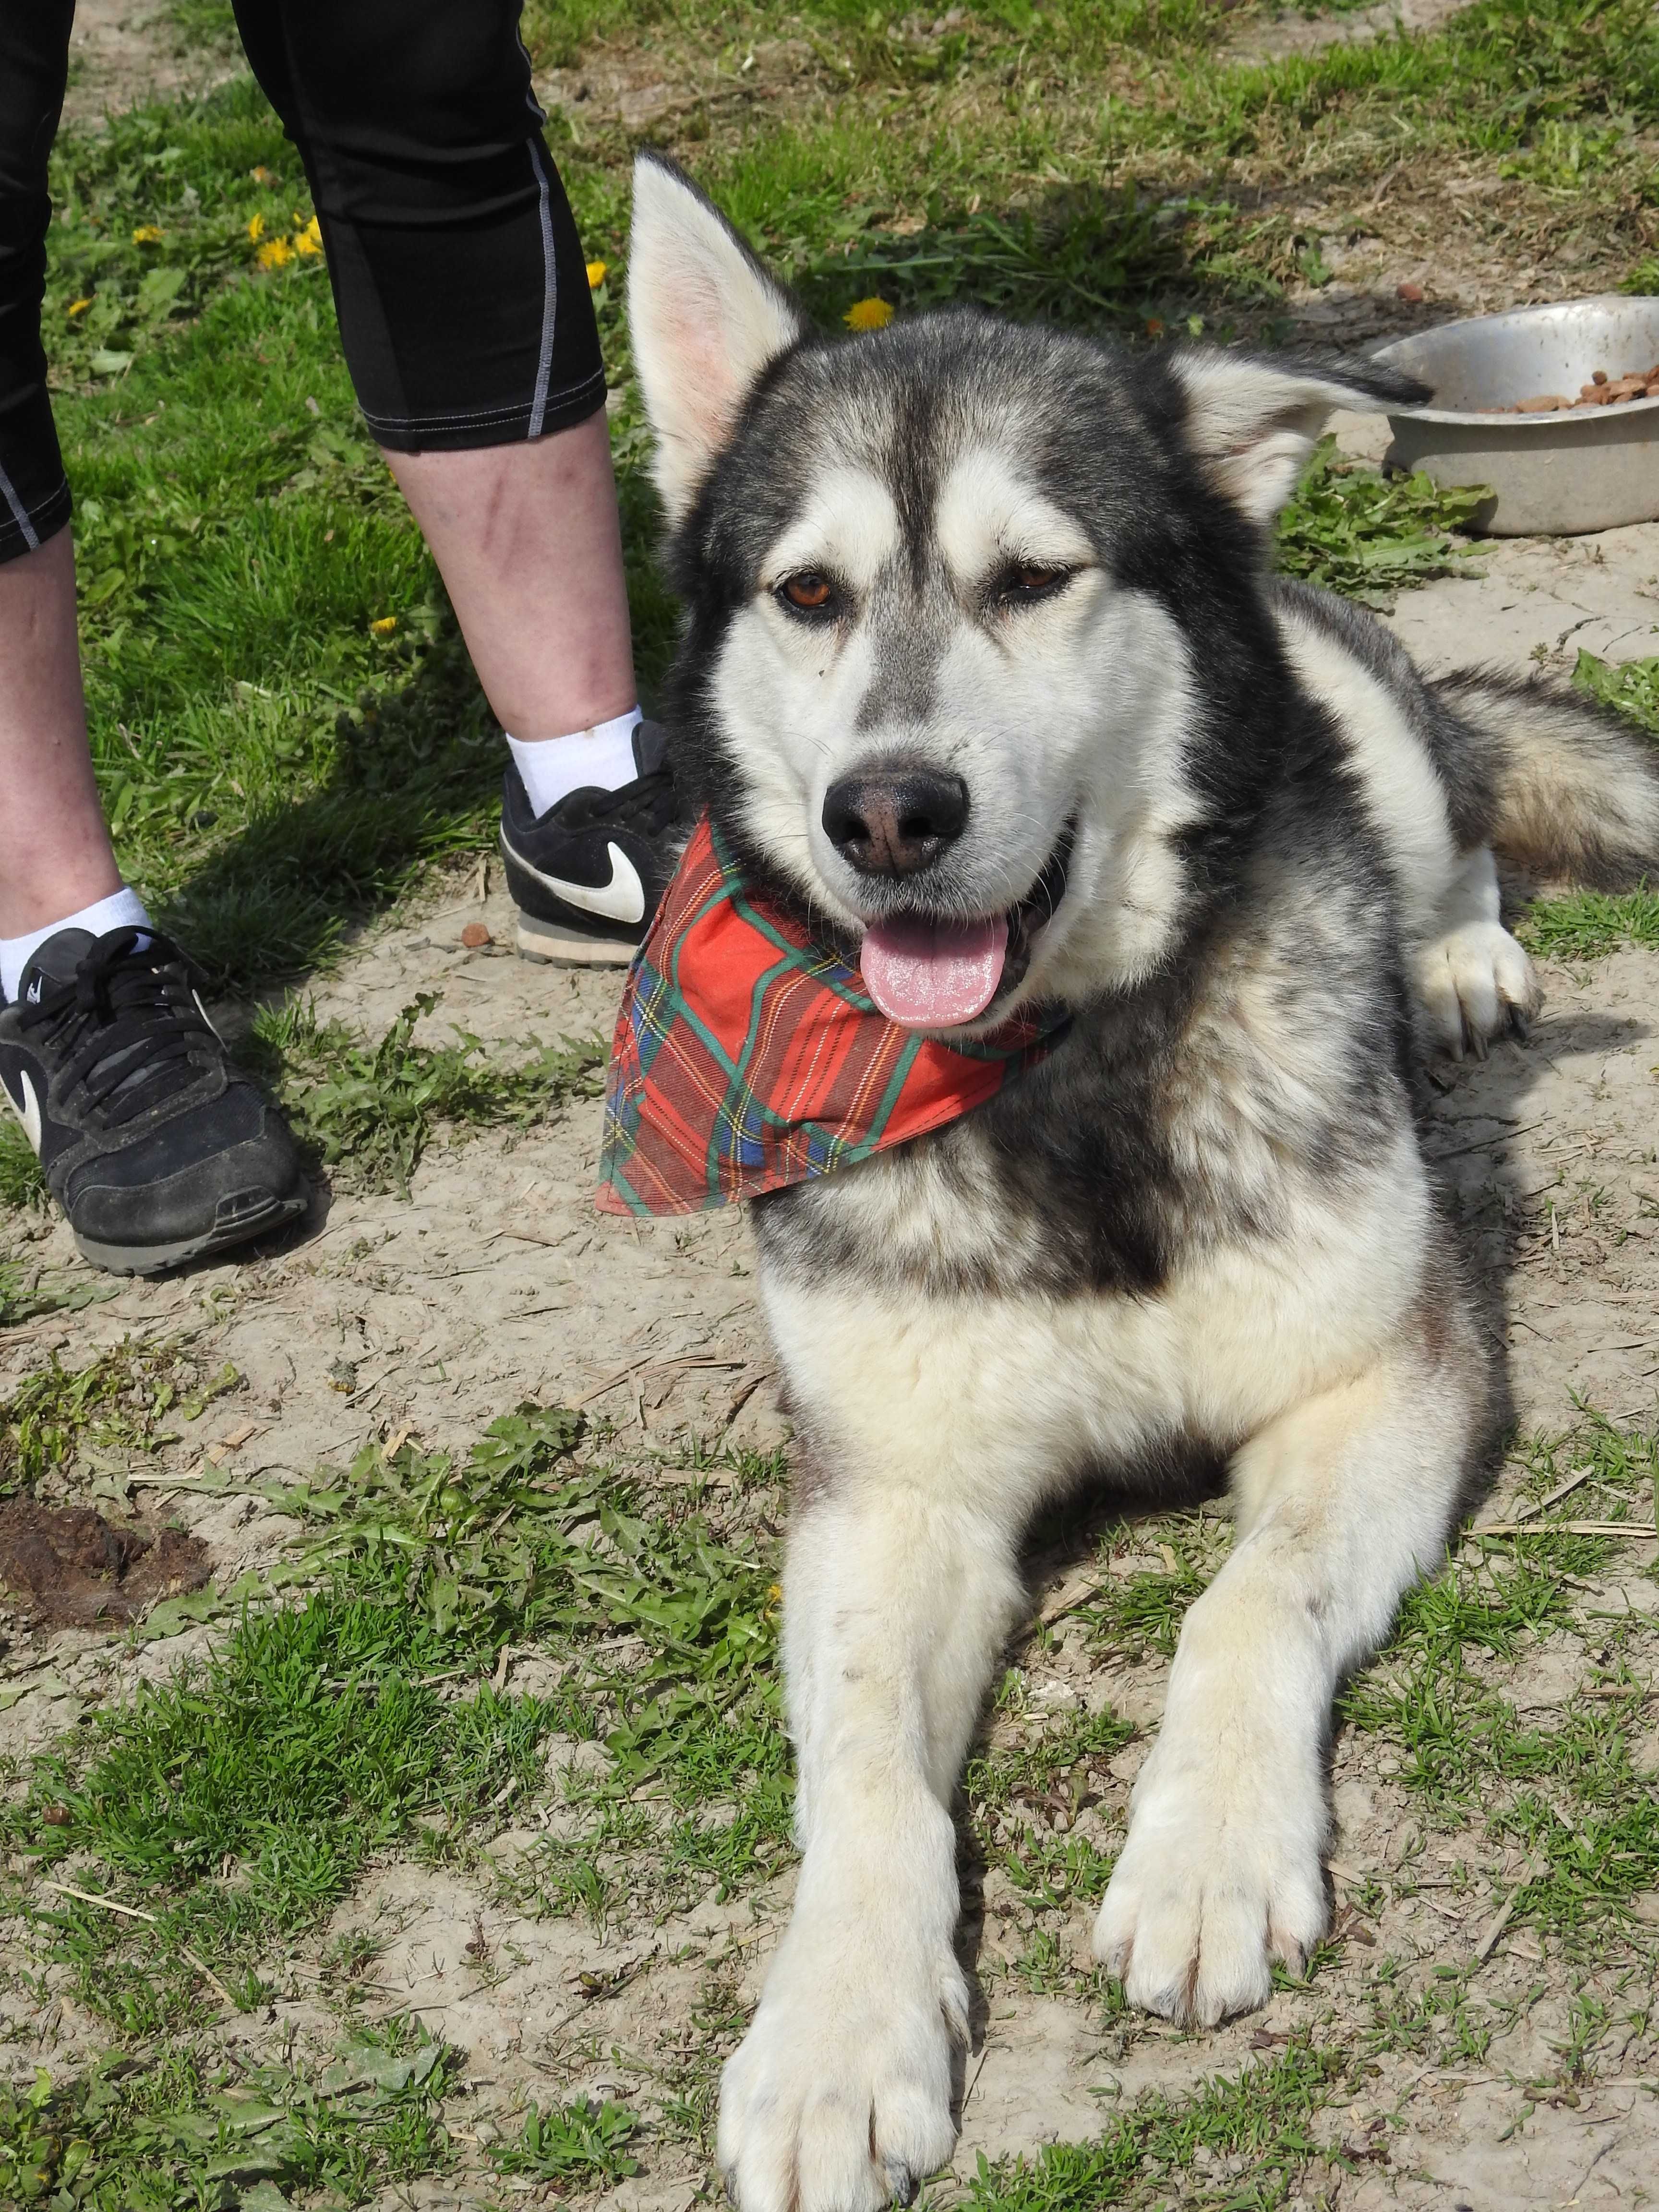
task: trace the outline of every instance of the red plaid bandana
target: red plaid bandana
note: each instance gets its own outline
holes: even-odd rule
[[[598,1207],[617,1214],[667,1214],[712,1209],[830,1172],[945,1124],[981,1103],[1048,1052],[1061,1024],[1017,1019],[988,1038],[951,1045],[908,1030],[880,1012],[865,992],[860,974],[748,884],[704,817],[700,820],[625,983],[608,1076]]]

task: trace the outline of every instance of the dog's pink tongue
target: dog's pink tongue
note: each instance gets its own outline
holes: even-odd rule
[[[903,917],[870,927],[863,939],[860,964],[869,994],[881,1012],[905,1027],[921,1029],[946,1027],[970,1021],[984,1011],[996,992],[1004,967],[1008,933],[1006,916],[957,925]]]

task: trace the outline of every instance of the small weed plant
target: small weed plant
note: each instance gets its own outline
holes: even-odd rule
[[[570,1098],[595,1097],[602,1085],[606,1047],[599,1040],[537,1047],[527,1058],[505,1065],[489,1059],[477,1037],[462,1030],[451,1043],[416,1042],[416,1025],[440,1003],[435,994],[422,993],[401,1012],[376,1045],[363,1045],[339,1020],[319,1021],[313,1007],[296,1001],[256,1016],[253,1029],[255,1059],[276,1089],[296,1136],[317,1161],[352,1187],[408,1195],[410,1178],[438,1127],[457,1133],[490,1126],[524,1130],[549,1119]]]

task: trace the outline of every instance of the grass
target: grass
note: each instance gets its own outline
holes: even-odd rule
[[[248,2212],[278,2212],[293,2188],[325,2191],[327,2202],[360,2203],[377,2189],[443,2168],[449,2147],[439,2115],[442,2098],[453,2083],[459,2055],[424,2036],[417,2023],[399,2021],[353,2033],[333,2063],[311,2079],[286,2064],[251,2064],[233,2056],[210,2060],[186,2043],[149,2062],[112,2050],[81,2076],[58,2084],[42,2071],[29,2087],[0,2086],[0,2202],[65,2212],[173,2212],[173,2208],[240,2204]]]
[[[343,1477],[266,1491],[314,1533],[303,1565],[315,1585],[299,1604],[246,1607],[216,1656],[106,1714],[34,1768],[26,1795],[0,1814],[0,1835],[35,1876],[74,1854],[82,1875],[154,1916],[141,1926],[74,1898],[35,1904],[54,1957],[72,1968],[78,1997],[125,2037],[172,2033],[191,2017],[205,1966],[253,2005],[271,1946],[321,1923],[377,1855],[402,1847],[442,1857],[540,1778],[550,1732],[602,1742],[605,1758],[575,1792],[588,1818],[582,1834],[519,1873],[526,1897],[547,1911],[599,1911],[623,1881],[638,1903],[647,1875],[664,1895],[741,1887],[764,1875],[787,1834],[787,1759],[770,1671],[775,1600],[768,1564],[716,1543],[697,1515],[635,1515],[626,1486],[602,1468],[570,1466],[581,1424],[564,1410],[529,1407],[495,1422],[466,1456],[370,1447]],[[502,1647],[527,1639],[569,1656],[564,1681],[549,1698],[507,1697],[486,1686]],[[471,1676],[473,1695],[438,1694],[443,1682]],[[649,1793],[660,1817],[641,1824],[641,1795]]]
[[[1595,1634],[1604,1640],[1596,1698],[1572,1698],[1550,1725],[1523,1723],[1512,1702],[1487,1681],[1477,1655],[1513,1662],[1535,1644],[1584,1626],[1568,1585],[1609,1565],[1613,1540],[1552,1527],[1561,1518],[1647,1521],[1654,1507],[1659,1455],[1651,1439],[1599,1421],[1571,1438],[1531,1447],[1534,1496],[1553,1488],[1569,1468],[1592,1470],[1571,1503],[1514,1540],[1470,1537],[1444,1574],[1407,1595],[1391,1645],[1347,1691],[1340,1710],[1352,1724],[1398,1747],[1398,1780],[1443,1826],[1480,1818],[1490,1837],[1523,1846],[1532,1871],[1517,1889],[1515,1917],[1582,1951],[1601,1932],[1624,1925],[1630,1899],[1659,1883],[1659,1787],[1631,1765],[1631,1721],[1641,1691],[1619,1653],[1632,1617],[1600,1615]]]
[[[1398,592],[1444,575],[1470,573],[1469,556],[1454,542],[1453,532],[1467,533],[1489,495],[1483,487],[1444,490],[1423,473],[1392,477],[1340,458],[1333,438],[1322,439],[1277,532],[1276,562],[1283,572],[1384,611],[1393,608]]]
[[[416,1043],[415,1026],[440,1004],[436,994],[422,992],[398,1015],[376,1045],[361,1045],[338,1019],[319,1022],[313,1006],[295,1000],[255,1016],[250,1061],[270,1080],[297,1139],[313,1159],[351,1188],[408,1195],[410,1179],[438,1126],[459,1134],[488,1127],[524,1130],[550,1120],[567,1100],[599,1095],[607,1048],[601,1040],[540,1046],[514,1065],[489,1060],[479,1039],[463,1030],[451,1044]]]
[[[235,1388],[241,1379],[228,1362],[210,1374],[183,1344],[163,1340],[151,1345],[126,1340],[78,1367],[64,1367],[54,1354],[46,1366],[23,1379],[0,1404],[0,1497],[34,1489],[45,1476],[60,1472],[86,1452],[148,1456],[179,1440],[180,1431],[170,1424],[194,1422],[209,1404]],[[75,1310],[50,1298],[43,1310]]]
[[[1185,2202],[1190,2170],[1220,2179],[1226,2193],[1204,2201],[1266,2212],[1285,2203],[1306,2170],[1324,2154],[1312,2131],[1315,2118],[1346,2079],[1350,2062],[1340,2052],[1309,2036],[1298,2036],[1279,2055],[1232,2078],[1217,2077],[1191,2099],[1172,2099],[1156,2092],[1142,2097],[1131,2112],[1109,2118],[1095,2142],[1048,2145],[1034,2159],[988,2162],[981,2154],[965,2201],[976,2212],[1091,2212],[1104,2204],[1139,2207],[1169,2203],[1172,2189]]]
[[[576,2105],[542,2111],[532,2102],[520,2135],[509,2142],[490,2146],[489,2154],[498,2172],[534,2181],[579,2184],[586,2187],[637,2174],[640,2162],[625,2148],[639,2131],[639,2117],[627,2107],[609,2101],[599,2106]]]
[[[1659,893],[1644,886],[1628,892],[1583,891],[1534,902],[1524,919],[1522,936],[1529,949],[1542,956],[1567,959],[1593,959],[1626,945],[1659,945]],[[1581,649],[1572,678],[1577,688],[1626,716],[1650,738],[1659,739],[1659,658],[1611,665]]]

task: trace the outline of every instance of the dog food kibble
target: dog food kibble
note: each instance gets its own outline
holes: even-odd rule
[[[461,945],[467,949],[479,949],[489,945],[493,942],[491,932],[483,922],[472,921],[465,925],[461,933]]]
[[[1528,398],[1507,406],[1478,410],[1482,412],[1550,413],[1616,404],[1650,397],[1659,398],[1659,363],[1650,369],[1613,377],[1604,369],[1595,370],[1575,399],[1561,394],[1543,394]]]
[[[1396,297],[1403,301],[1414,303],[1422,301],[1425,296],[1423,286],[1413,282],[1402,282],[1396,286]]]

